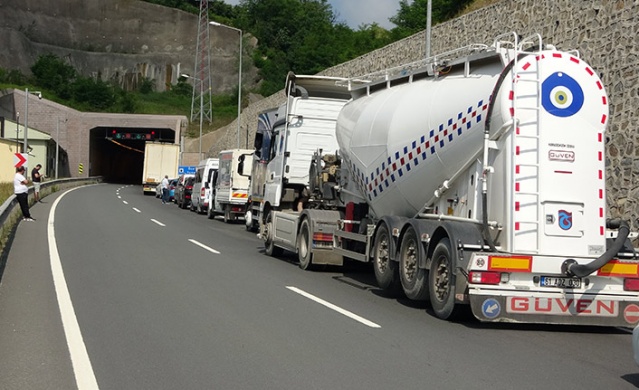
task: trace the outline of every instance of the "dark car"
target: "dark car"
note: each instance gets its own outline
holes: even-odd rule
[[[189,174],[185,174],[180,176],[177,181],[177,184],[174,191],[174,201],[180,208],[184,209],[190,205],[191,201],[191,196],[193,185],[194,179],[194,175]]]

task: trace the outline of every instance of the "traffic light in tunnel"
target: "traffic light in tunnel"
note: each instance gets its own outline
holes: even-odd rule
[[[110,138],[118,140],[153,140],[157,138],[157,133],[154,129],[149,132],[139,133],[126,132],[115,129],[110,130]]]

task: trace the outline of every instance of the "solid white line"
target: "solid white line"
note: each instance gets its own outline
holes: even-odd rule
[[[139,213],[140,213],[142,212],[138,209],[134,207],[133,209],[132,207],[133,210]]]
[[[159,225],[165,227],[163,226],[167,226],[166,225],[154,219],[151,219],[151,221]]]
[[[341,308],[333,304],[293,286],[286,286],[286,288],[292,291],[316,302],[324,306],[350,318],[372,328],[381,328],[381,326],[375,323],[353,313],[347,310]]]
[[[79,188],[77,187],[66,192],[56,199],[51,208],[48,220],[47,235],[49,247],[49,255],[55,289],[60,310],[61,317],[77,386],[79,390],[92,389],[99,389],[92,367],[75,313],[64,275],[55,239],[55,231],[54,227],[55,217],[55,213],[57,205],[64,196],[70,192]]]
[[[205,249],[206,250],[211,252],[215,254],[220,254],[220,252],[205,245],[195,240],[191,239],[188,240],[188,241]]]
[[[127,201],[123,201],[124,204],[128,204],[128,202]]]

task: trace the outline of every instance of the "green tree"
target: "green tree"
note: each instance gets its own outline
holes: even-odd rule
[[[73,98],[76,102],[87,105],[90,109],[99,110],[105,110],[113,106],[116,102],[116,97],[112,87],[101,80],[95,80],[92,78],[79,77],[73,85]]]
[[[71,91],[70,86],[77,77],[77,73],[75,69],[53,54],[47,54],[39,57],[31,69],[37,84],[53,91],[60,97],[68,100],[71,96]]]

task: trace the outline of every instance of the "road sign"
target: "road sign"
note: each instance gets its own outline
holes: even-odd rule
[[[81,174],[83,173],[83,164],[81,163],[79,163],[78,168],[78,173]]]
[[[178,175],[187,174],[195,174],[196,172],[196,166],[179,166],[178,169]]]
[[[26,164],[28,161],[28,154],[26,153],[15,153],[14,156],[14,167],[17,168],[23,165],[27,165]]]
[[[624,312],[624,316],[626,321],[631,324],[636,324],[639,320],[639,306],[638,306],[634,304],[630,304],[625,308]]]
[[[485,317],[489,319],[493,319],[499,316],[501,310],[500,305],[498,301],[492,298],[488,298],[490,299],[486,299],[482,305],[482,312]]]

